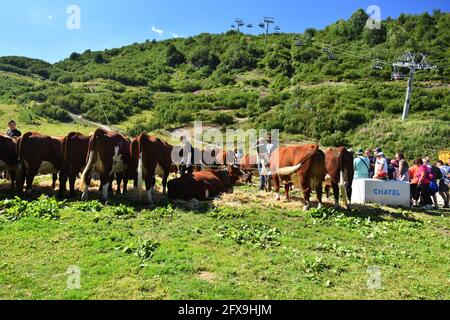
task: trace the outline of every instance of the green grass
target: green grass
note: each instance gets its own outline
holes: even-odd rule
[[[449,237],[450,221],[448,212],[428,213],[369,207],[346,213],[329,210],[302,212],[298,203],[272,203],[267,195],[257,194],[249,187],[237,187],[234,195],[227,195],[213,203],[169,203],[162,197],[155,208],[141,208],[119,206],[120,199],[113,200],[111,206],[104,207],[95,202],[86,204],[66,203],[53,220],[43,219],[39,214],[23,216],[15,221],[0,208],[0,299],[450,299]],[[67,290],[68,266],[78,266],[81,270],[81,290]],[[381,288],[374,290],[367,289],[368,267],[377,266],[381,269]],[[45,203],[26,211],[44,210]]]

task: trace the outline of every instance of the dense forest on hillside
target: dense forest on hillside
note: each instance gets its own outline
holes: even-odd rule
[[[78,114],[99,122],[119,123],[143,111],[148,111],[152,116],[128,125],[129,134],[183,126],[194,120],[203,120],[220,126],[277,128],[281,130],[285,139],[301,139],[317,141],[326,146],[345,145],[356,147],[380,145],[390,152],[401,150],[411,155],[433,153],[449,146],[450,128],[450,71],[447,67],[450,61],[450,14],[439,11],[417,15],[402,14],[396,19],[389,18],[382,22],[382,29],[370,30],[365,27],[368,16],[363,10],[357,10],[348,21],[340,20],[322,30],[308,29],[302,34],[270,34],[266,46],[264,35],[256,36],[230,31],[223,34],[202,34],[189,38],[152,41],[99,52],[72,53],[67,59],[54,64],[21,57],[0,57],[0,102],[20,105],[23,121],[37,121],[41,118],[49,118],[55,121],[71,121],[67,111]],[[426,53],[430,62],[440,66],[434,70],[417,72],[413,93],[411,117],[407,124],[400,121],[407,81],[391,81],[392,63],[407,50]]]

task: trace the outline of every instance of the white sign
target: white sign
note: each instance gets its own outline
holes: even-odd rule
[[[372,179],[356,179],[353,181],[352,194],[352,203],[359,204],[375,203],[382,205],[406,207],[410,207],[410,183],[392,180],[388,181]]]

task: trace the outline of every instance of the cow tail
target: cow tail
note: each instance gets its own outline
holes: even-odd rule
[[[138,156],[139,156],[137,172],[137,181],[138,179],[137,188],[137,193],[139,201],[142,199],[143,176],[143,163],[142,146],[144,135],[145,134],[141,134],[138,140]]]
[[[345,181],[344,170],[342,162],[343,162],[344,152],[341,152],[339,156],[339,161],[340,179],[339,186],[340,192],[344,199],[346,206],[348,206],[348,201],[346,184]]]
[[[89,172],[92,168],[95,152],[97,141],[97,137],[95,133],[91,138],[89,142],[88,153],[88,157],[86,166],[82,174],[81,179],[81,189],[85,188],[86,182],[86,177]]]
[[[23,145],[26,140],[30,137],[31,137],[33,133],[29,132],[27,132],[21,137],[19,143],[17,147],[17,153],[19,161],[23,158],[22,157],[23,153],[22,154],[23,149]]]

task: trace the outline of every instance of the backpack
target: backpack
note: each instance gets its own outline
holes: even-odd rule
[[[433,175],[435,180],[439,180],[443,178],[443,176],[441,170],[438,168],[433,166],[431,171]]]

